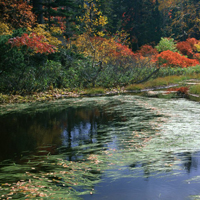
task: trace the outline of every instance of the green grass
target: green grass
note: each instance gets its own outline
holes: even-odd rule
[[[104,94],[105,93],[105,89],[100,87],[98,88],[92,88],[85,90],[85,94]]]
[[[147,81],[145,84],[147,87],[152,87],[165,86],[170,84],[174,84],[187,79],[185,76],[181,76],[173,75],[174,76],[158,77],[158,78]]]
[[[160,77],[162,77],[174,75],[179,75],[177,76],[183,75],[187,76],[196,74],[200,74],[200,65],[198,65],[196,66],[184,68],[176,67],[177,68],[171,67],[164,67],[160,68],[158,75]]]
[[[184,86],[186,81],[190,79],[193,79],[200,80],[200,65],[197,65],[199,66],[184,68],[173,68],[171,67],[161,68],[158,74],[157,73],[158,78],[153,78],[146,82],[138,84],[132,84],[125,87],[125,90],[132,91],[136,91],[140,92],[142,89],[159,87],[160,86],[166,86],[172,84],[179,84],[179,86]],[[54,89],[42,92],[35,92],[34,94],[23,96],[17,95],[11,94],[13,95],[4,94],[0,93],[0,104],[17,103],[24,103],[40,101],[46,101],[58,99],[58,98],[75,97],[79,96],[79,94],[93,95],[98,94],[104,94],[108,91],[111,91],[115,88],[110,88],[98,87],[96,88],[89,88],[84,90],[84,92],[81,88],[69,89],[60,89],[54,88]],[[199,88],[200,86],[191,86],[190,93],[196,94],[200,94],[200,90]],[[121,87],[120,88],[119,84],[117,90],[120,91]]]
[[[189,75],[188,78],[192,79],[196,79],[200,80],[200,74],[191,74],[193,75]]]
[[[144,89],[144,85],[142,84],[131,84],[133,85],[129,85],[124,89],[129,90],[138,90],[141,91],[139,90]]]
[[[193,94],[197,94],[200,95],[200,84],[196,84],[198,85],[194,85],[190,87],[189,92]]]
[[[180,76],[172,75],[174,76],[159,77],[155,79],[152,79],[146,82],[139,84],[133,84],[126,87],[126,90],[139,90],[147,88],[151,88],[161,86],[166,86],[170,84],[175,84],[188,79],[186,76]]]

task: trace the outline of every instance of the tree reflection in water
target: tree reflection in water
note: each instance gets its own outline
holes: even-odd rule
[[[177,152],[169,149],[174,146],[178,149],[179,144],[174,133],[166,135],[161,126],[167,124],[167,128],[172,125],[167,122],[169,118],[173,118],[172,114],[176,109],[169,110],[165,108],[165,104],[170,104],[170,101],[164,100],[158,103],[154,100],[139,98],[141,97],[123,96],[119,97],[82,99],[79,104],[75,102],[68,105],[64,105],[58,109],[49,107],[45,110],[38,112],[18,112],[0,116],[1,131],[0,138],[0,159],[1,163],[0,180],[8,181],[17,183],[26,172],[27,179],[23,183],[28,188],[38,184],[33,177],[39,177],[41,186],[47,185],[55,192],[59,191],[62,197],[67,192],[74,195],[84,192],[88,193],[105,177],[112,177],[120,180],[124,177],[134,178],[139,176],[148,180],[153,176],[157,174],[166,175],[180,173],[179,169],[182,169],[181,173],[186,170],[189,175],[196,169],[198,172],[198,161],[199,155],[193,151],[186,151],[181,147],[181,152]],[[163,108],[169,117],[162,113]],[[185,112],[190,112],[188,108]],[[192,115],[192,120],[196,117]],[[180,119],[177,123],[181,123]]]

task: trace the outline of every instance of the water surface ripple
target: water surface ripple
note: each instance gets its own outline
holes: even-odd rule
[[[40,198],[65,199],[126,199],[149,200],[161,199],[166,200],[200,199],[200,104],[183,99],[175,99],[169,100],[126,95],[120,95],[111,97],[77,98],[37,104],[24,104],[16,106],[5,106],[0,108],[0,193],[0,199],[12,198],[17,199],[36,199]]]

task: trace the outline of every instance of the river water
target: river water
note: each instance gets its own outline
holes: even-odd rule
[[[120,200],[152,200],[161,199],[166,200],[200,199],[200,107],[199,103],[181,99],[160,99],[126,95],[121,95],[112,97],[74,98],[43,103],[38,103],[4,106],[0,107],[0,199],[76,199],[95,200],[99,199]]]

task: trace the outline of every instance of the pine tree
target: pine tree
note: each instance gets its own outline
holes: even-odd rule
[[[44,23],[43,14],[43,8],[42,10],[43,4],[43,0],[34,0],[32,1],[33,7],[33,11],[37,16],[37,21],[39,24],[43,24]]]

